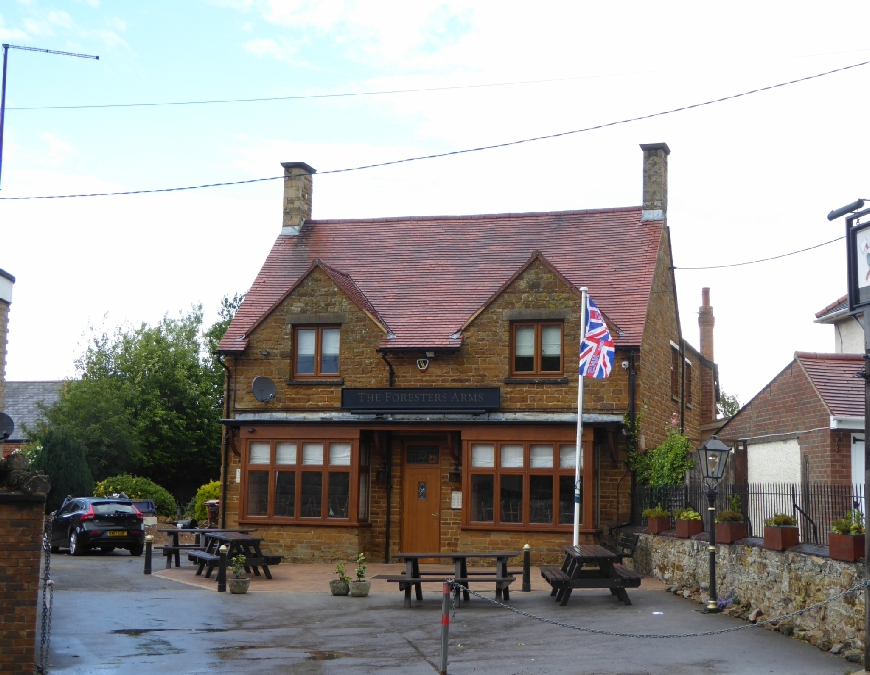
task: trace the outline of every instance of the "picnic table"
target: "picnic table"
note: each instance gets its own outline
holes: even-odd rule
[[[622,554],[618,554],[598,545],[564,546],[565,558],[561,567],[541,567],[541,575],[552,587],[551,594],[561,606],[566,606],[574,588],[606,588],[626,605],[631,605],[626,589],[640,587],[641,577],[636,572],[622,565]]]
[[[450,577],[467,588],[469,583],[495,583],[496,601],[509,601],[509,585],[516,579],[507,570],[507,559],[519,556],[520,552],[463,552],[425,553],[397,553],[392,557],[405,561],[406,568],[404,574],[400,576],[387,575],[379,577],[388,581],[399,583],[399,589],[404,592],[404,607],[411,608],[411,588],[415,588],[416,600],[423,600],[422,584],[428,582],[442,582]],[[451,559],[454,564],[453,574],[444,571],[438,572],[433,571],[421,572],[419,564],[421,559]],[[475,571],[469,573],[466,562],[470,559],[495,559],[495,571]],[[453,591],[458,602],[460,590],[457,586]],[[463,595],[466,602],[470,599],[468,591],[464,590]]]
[[[208,528],[167,528],[158,530],[159,533],[168,534],[169,544],[165,546],[158,546],[157,549],[163,551],[163,555],[167,558],[166,563],[166,568],[170,570],[173,557],[174,557],[176,567],[180,567],[180,552],[183,550],[205,550],[205,545],[202,541],[202,535],[208,532],[236,532],[248,534],[256,530],[253,528],[232,530],[228,529]],[[195,544],[181,544],[179,541],[179,534],[192,534],[195,538]]]
[[[268,566],[281,563],[282,557],[262,551],[260,547],[263,538],[255,537],[243,532],[222,530],[222,531],[204,530],[205,544],[204,550],[196,550],[188,552],[188,559],[199,564],[197,575],[201,574],[204,568],[208,568],[205,577],[209,578],[213,569],[219,562],[218,546],[227,545],[227,561],[238,555],[244,555],[246,559],[244,568],[246,572],[252,572],[257,576],[261,576],[258,568],[262,567],[263,573],[267,579],[273,579]]]

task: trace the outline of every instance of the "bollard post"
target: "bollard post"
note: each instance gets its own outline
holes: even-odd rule
[[[530,573],[530,545],[526,544],[523,548],[523,567],[522,592],[531,592]]]
[[[441,651],[439,675],[447,675],[448,651],[448,640],[450,616],[449,617],[451,587],[450,583],[445,581],[443,585],[441,635]]]
[[[226,592],[227,580],[227,545],[222,545],[219,549],[219,564],[217,580],[217,592]]]
[[[146,575],[150,575],[152,572],[152,559],[153,535],[146,535],[145,540],[145,550],[144,573]]]

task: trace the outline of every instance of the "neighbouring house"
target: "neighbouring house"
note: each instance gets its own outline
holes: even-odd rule
[[[10,306],[12,301],[12,293],[15,280],[14,276],[0,268],[0,413],[4,413],[5,374],[8,322]],[[0,447],[2,447],[4,438],[0,437]]]
[[[834,353],[864,354],[864,331],[857,317],[849,314],[848,307],[848,296],[844,296],[815,314],[815,323],[832,325],[834,329]]]
[[[218,348],[227,370],[227,412],[222,474],[223,526],[255,526],[271,550],[295,561],[347,559],[364,550],[372,561],[399,552],[518,549],[529,542],[536,560],[553,559],[572,538],[581,288],[585,286],[603,314],[617,349],[611,378],[585,381],[581,467],[581,538],[592,543],[607,526],[629,519],[631,479],[623,458],[624,418],[643,410],[640,443],[649,449],[664,440],[670,420],[678,418],[693,441],[699,439],[701,424],[715,419],[716,369],[712,359],[712,308],[708,312],[709,352],[695,350],[682,339],[667,220],[667,144],[643,145],[643,205],[578,211],[459,216],[312,220],[313,168],[301,162],[285,163],[283,224],[274,245]]]
[[[50,407],[59,400],[65,381],[7,381],[5,392],[5,411],[12,419],[15,425],[14,430],[3,446],[3,457],[21,448],[28,440],[25,428],[33,429],[42,412],[41,406]]]

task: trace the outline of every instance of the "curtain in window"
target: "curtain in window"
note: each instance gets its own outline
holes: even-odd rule
[[[321,349],[321,374],[335,374],[339,373],[340,332],[340,329],[323,329],[321,336],[322,340]]]
[[[557,325],[546,325],[541,328],[542,351],[541,366],[542,371],[561,371],[561,326]]]

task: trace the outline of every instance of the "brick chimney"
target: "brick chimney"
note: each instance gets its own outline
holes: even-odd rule
[[[643,192],[642,221],[659,220],[665,220],[667,212],[668,174],[668,157],[670,150],[666,143],[640,144],[643,154]]]
[[[311,219],[313,183],[312,177],[316,170],[302,162],[287,162],[282,164],[284,175],[283,218],[281,234],[287,236],[298,236],[304,223]]]
[[[711,362],[715,362],[714,355],[714,331],[715,319],[713,313],[713,309],[710,304],[710,288],[706,287],[702,289],[702,304],[699,310],[700,346],[700,350],[702,355]]]
[[[8,314],[10,305],[12,300],[12,292],[15,279],[12,275],[0,268],[0,412],[4,411],[5,383],[5,373],[7,338]],[[0,445],[2,445],[2,440],[0,440]]]

